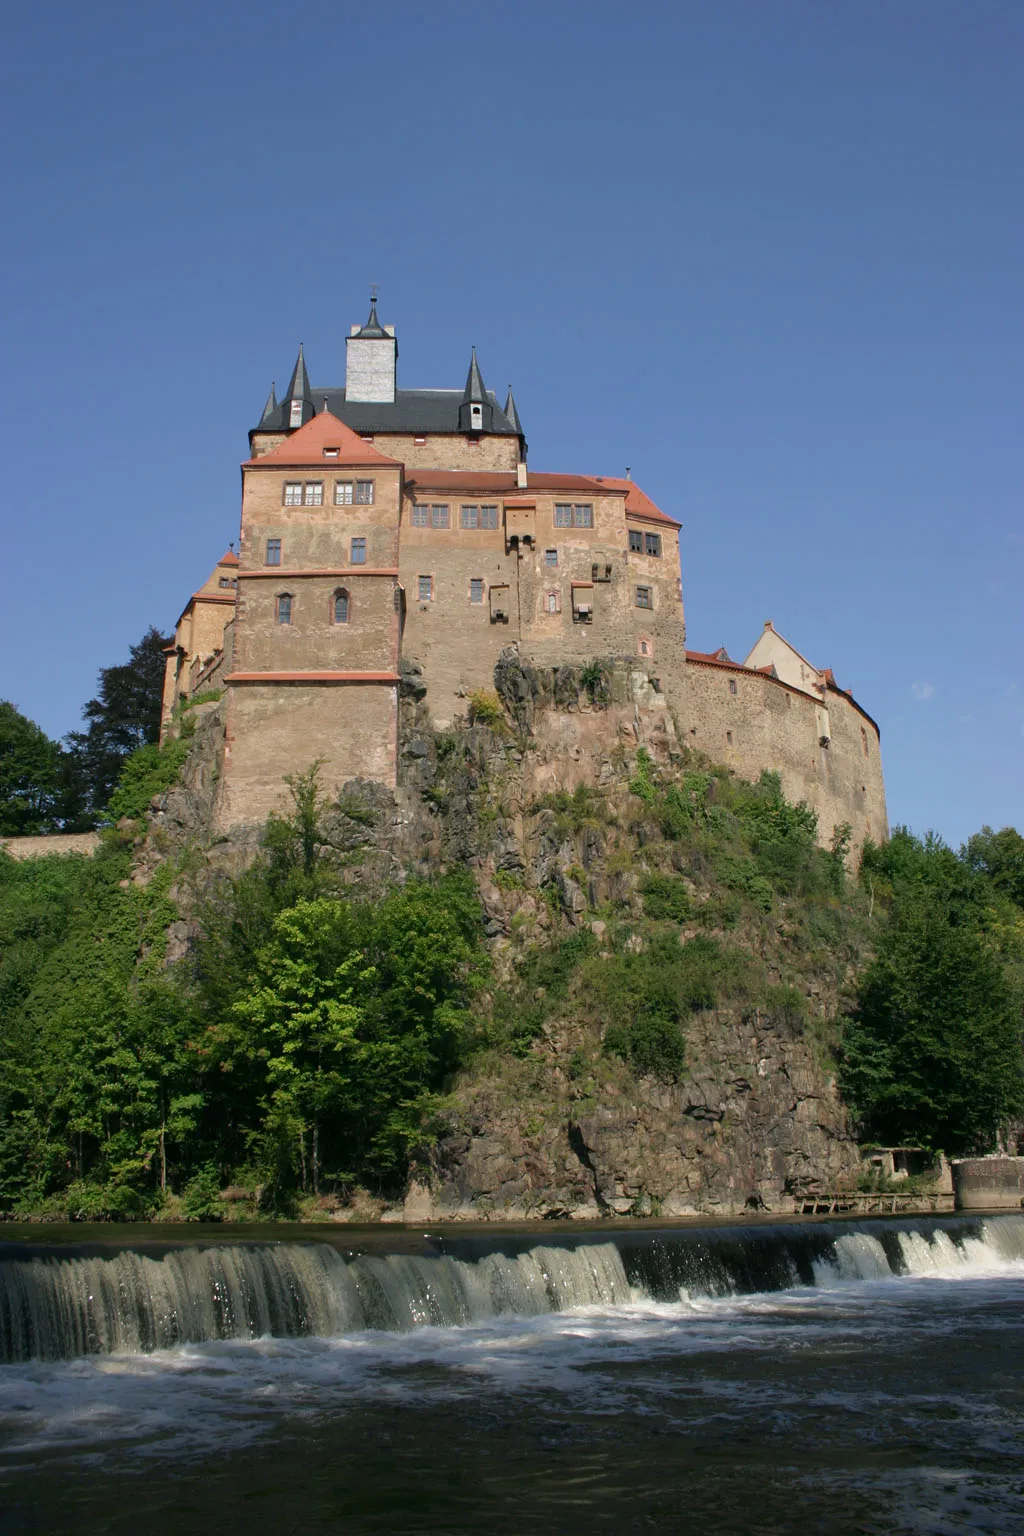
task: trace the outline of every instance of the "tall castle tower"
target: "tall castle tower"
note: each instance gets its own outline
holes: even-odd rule
[[[627,479],[527,471],[527,443],[511,389],[503,409],[485,383],[474,348],[464,389],[399,389],[395,329],[380,324],[374,300],[367,321],[346,339],[346,386],[312,387],[301,347],[283,400],[272,388],[242,468],[242,510],[233,652],[227,672],[227,741],[220,810],[222,826],[261,821],[284,800],[282,776],[322,758],[329,787],[357,775],[396,783],[399,666],[403,655],[420,664],[431,712],[438,724],[465,713],[468,693],[491,686],[500,651],[514,643],[524,658],[552,666],[627,657],[647,697],[680,703],[685,655],[677,525]]]

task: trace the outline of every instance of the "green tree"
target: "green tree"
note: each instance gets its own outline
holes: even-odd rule
[[[64,806],[64,788],[61,748],[9,701],[0,701],[0,836],[30,835],[53,831],[61,823]]]
[[[891,880],[892,909],[875,958],[862,979],[858,1008],[844,1031],[842,1088],[871,1135],[890,1144],[918,1144],[956,1153],[992,1149],[999,1130],[1024,1108],[1021,1000],[995,934],[989,931],[985,894],[967,864],[935,838],[921,842],[902,830],[889,850],[872,851],[867,879],[883,874]]]
[[[117,784],[125,760],[139,748],[158,741],[168,639],[152,626],[137,644],[131,646],[127,663],[101,669],[97,694],[82,710],[88,729],[67,735],[74,786],[88,811],[97,817],[103,813]]]

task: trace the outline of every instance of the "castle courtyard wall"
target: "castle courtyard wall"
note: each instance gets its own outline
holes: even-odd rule
[[[805,800],[818,815],[820,840],[827,845],[836,826],[848,822],[852,829],[852,845],[856,850],[869,838],[877,842],[887,838],[888,827],[878,729],[848,696],[830,688],[827,694],[828,746],[822,745],[822,706],[804,693],[771,677],[737,668],[689,660],[686,670],[686,706],[681,722],[681,738],[713,761],[725,764],[741,776],[756,780],[765,768],[780,772],[784,792],[791,801]]]

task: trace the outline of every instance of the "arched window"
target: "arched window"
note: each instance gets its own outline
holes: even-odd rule
[[[331,621],[335,624],[348,624],[350,615],[350,595],[346,589],[337,589],[332,596]]]
[[[278,625],[290,625],[292,621],[292,611],[293,599],[291,594],[287,593],[277,594],[276,603],[276,617]]]

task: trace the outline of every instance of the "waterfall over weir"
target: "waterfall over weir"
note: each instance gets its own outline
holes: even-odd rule
[[[500,1234],[424,1237],[420,1252],[346,1254],[325,1241],[166,1246],[158,1252],[53,1250],[0,1244],[0,1360],[56,1359],[96,1353],[131,1354],[217,1339],[342,1335],[368,1329],[402,1331],[426,1325],[459,1326],[505,1315],[529,1316],[587,1306],[623,1306],[640,1298],[672,1302],[911,1275],[983,1273],[1024,1263],[1024,1217],[1008,1215],[985,1218],[911,1218],[900,1220],[566,1233],[542,1245],[531,1236]]]

